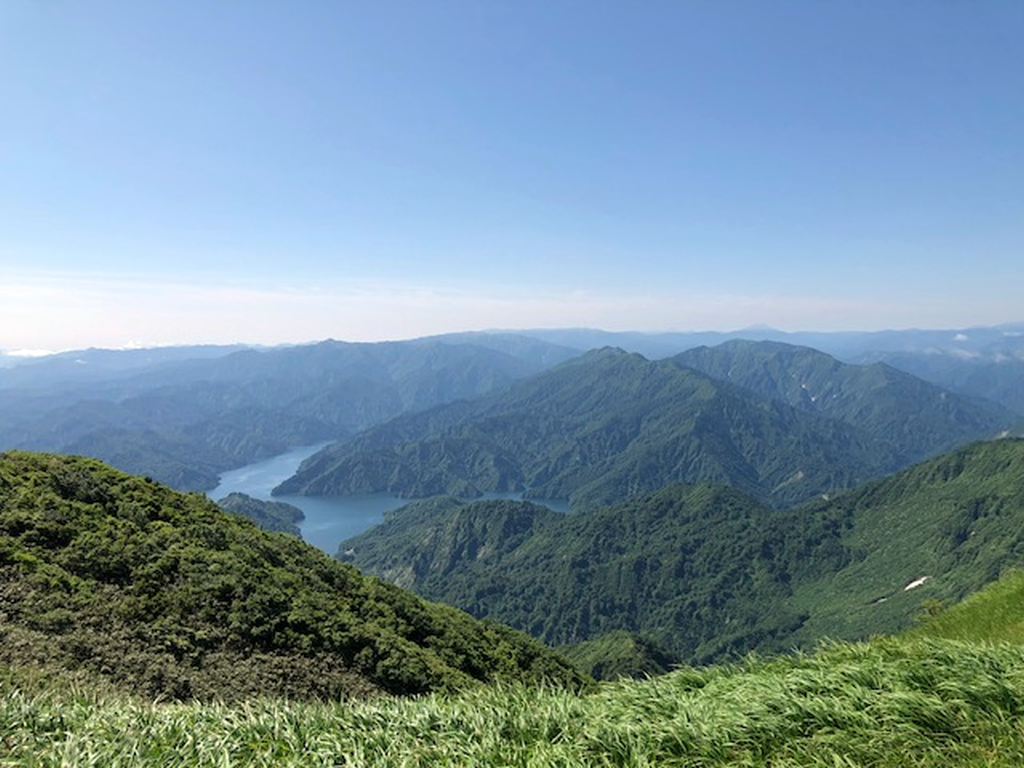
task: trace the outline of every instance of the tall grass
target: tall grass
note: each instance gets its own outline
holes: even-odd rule
[[[828,646],[811,655],[747,661],[731,666],[681,670],[649,681],[606,684],[590,695],[523,687],[482,687],[461,695],[324,704],[262,700],[239,706],[142,703],[92,694],[82,689],[29,691],[11,681],[4,683],[0,711],[0,766],[466,766],[876,766],[1024,766],[1024,729],[1017,721],[1024,713],[1024,647],[986,646],[949,641],[889,639],[868,644]]]
[[[1024,604],[1024,570],[1012,570],[1003,574],[1001,578],[948,609],[930,617],[906,634],[911,637],[932,637],[993,643],[1006,642],[1024,644],[1024,613],[1021,609]]]

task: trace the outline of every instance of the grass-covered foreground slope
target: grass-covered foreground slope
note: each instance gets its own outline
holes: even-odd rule
[[[852,640],[897,631],[910,625],[927,600],[952,604],[997,578],[1005,568],[1024,565],[1024,439],[975,444],[832,499],[776,511],[733,489],[717,486],[672,486],[611,507],[565,516],[528,503],[439,500],[414,504],[389,514],[382,525],[342,544],[342,556],[364,569],[425,595],[522,629],[552,644],[578,643],[617,630],[640,631],[689,663],[706,663],[749,651],[772,652],[811,647],[822,637]]]
[[[1024,570],[1014,570],[1005,574],[999,579],[948,609],[936,604],[931,604],[927,619],[906,632],[906,636],[915,638],[924,637],[991,643],[1011,643],[1024,645]]]
[[[67,691],[39,691],[15,678],[0,681],[0,764],[47,766],[393,766],[441,768],[448,766],[806,766],[1018,766],[1024,763],[1024,648],[1013,645],[990,646],[952,641],[891,639],[868,644],[831,646],[809,656],[784,657],[702,669],[683,669],[649,681],[606,684],[589,694],[506,685],[483,687],[459,694],[335,704],[299,703],[265,700],[234,707],[217,704],[170,705],[132,702]]]
[[[432,604],[398,588],[367,577],[289,535],[262,533],[252,522],[224,512],[200,494],[183,494],[85,458],[15,452],[0,454],[0,663],[79,672],[142,695],[176,699],[235,699],[270,694],[299,698],[334,698],[378,692],[411,693],[464,687],[477,681],[546,679],[556,684],[580,684],[581,676],[551,651],[522,634],[497,625],[484,624],[453,608]]]

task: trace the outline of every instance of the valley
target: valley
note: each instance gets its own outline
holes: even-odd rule
[[[293,474],[301,462],[323,448],[323,443],[294,449],[277,456],[226,472],[220,476],[218,486],[206,493],[211,500],[218,501],[231,494],[240,494],[257,501],[284,503],[302,512],[302,517],[297,523],[295,532],[307,542],[332,555],[338,552],[339,544],[347,539],[360,534],[383,521],[385,513],[408,504],[411,500],[384,493],[328,497],[297,495],[273,495],[273,489]],[[544,499],[536,502],[560,512],[568,512],[568,503],[560,500]],[[520,499],[522,494],[486,494],[486,498]]]
[[[439,500],[418,503],[388,514],[383,524],[342,544],[339,557],[428,598],[456,605],[475,616],[507,623],[553,645],[567,645],[625,629],[649,638],[687,664],[707,664],[750,652],[775,653],[814,646],[822,638],[853,640],[904,630],[912,624],[926,601],[954,604],[1013,567],[1024,567],[1024,439],[974,444],[844,494],[777,511],[734,489],[716,485],[672,486],[615,505],[563,517],[527,503]]]
[[[1013,589],[1015,569],[1024,567],[1024,441],[1012,398],[989,400],[954,391],[879,362],[855,363],[780,341],[734,339],[653,359],[615,346],[579,351],[538,339],[499,334],[382,345],[322,344],[286,350],[208,350],[201,358],[115,365],[105,373],[41,364],[35,387],[27,368],[0,382],[6,446],[0,456],[0,682],[9,702],[26,692],[42,691],[30,707],[67,706],[60,689],[95,691],[87,706],[100,718],[115,716],[118,701],[180,701],[190,717],[209,717],[215,702],[292,701],[280,718],[339,723],[330,701],[366,701],[351,712],[408,705],[392,718],[519,718],[540,689],[547,737],[519,736],[531,756],[557,749],[549,732],[573,733],[572,760],[608,751],[621,722],[598,734],[578,730],[558,712],[593,718],[647,701],[667,724],[673,710],[718,707],[699,695],[813,677],[807,707],[816,708],[827,690],[885,669],[893,684],[867,685],[879,709],[920,694],[918,669],[933,668],[958,681],[955,656],[1016,670],[1013,654],[986,658],[961,629],[957,640],[922,640],[924,627],[947,627],[963,600]],[[733,740],[740,752],[713,758],[711,743],[692,733],[686,750],[708,750],[703,764],[726,764],[738,754],[783,755],[810,747],[794,732],[780,742]],[[4,742],[8,755],[41,749],[46,730],[26,723],[24,741]],[[650,733],[629,752],[669,760],[674,751]],[[167,731],[144,736],[152,748],[188,752]],[[875,738],[916,744],[905,730],[846,744],[854,752]],[[491,760],[507,741],[479,738],[480,760]],[[752,710],[716,714],[749,731]],[[798,703],[789,703],[806,733],[818,728]],[[1015,609],[1002,607],[1005,633],[1022,621]],[[925,744],[942,738],[942,727],[916,731]],[[1004,691],[999,705],[1017,713],[1016,692]],[[159,731],[167,710],[160,705],[147,716]],[[859,739],[846,703],[843,733]],[[73,728],[95,744],[103,741],[82,722]],[[414,693],[428,703],[391,705]],[[365,743],[335,746],[357,754]]]

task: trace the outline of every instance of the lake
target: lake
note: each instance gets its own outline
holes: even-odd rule
[[[383,521],[383,513],[399,507],[411,501],[384,494],[376,494],[348,497],[314,497],[295,495],[271,496],[272,489],[294,474],[302,461],[324,447],[326,443],[295,448],[277,456],[226,472],[220,476],[220,484],[206,494],[215,501],[235,492],[243,493],[257,499],[281,501],[302,509],[306,519],[299,524],[303,539],[334,556],[340,542],[365,531]]]
[[[414,501],[385,494],[371,494],[342,497],[315,497],[295,495],[271,496],[271,490],[296,472],[302,461],[324,447],[326,443],[292,449],[277,456],[223,473],[218,486],[206,494],[210,499],[218,500],[234,492],[243,493],[256,499],[282,501],[303,510],[306,519],[299,524],[303,539],[333,556],[337,553],[340,542],[359,534],[382,522],[384,513]],[[568,503],[557,500],[533,500],[558,511],[568,512]],[[520,499],[522,494],[486,494],[483,498]]]

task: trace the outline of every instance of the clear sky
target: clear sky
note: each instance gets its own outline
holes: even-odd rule
[[[4,0],[0,5],[0,350],[236,341],[259,343],[403,338],[456,330],[572,326],[625,330],[728,330],[761,323],[793,331],[963,326],[1024,320],[1024,3],[1019,0],[670,0],[427,0],[175,0]]]

